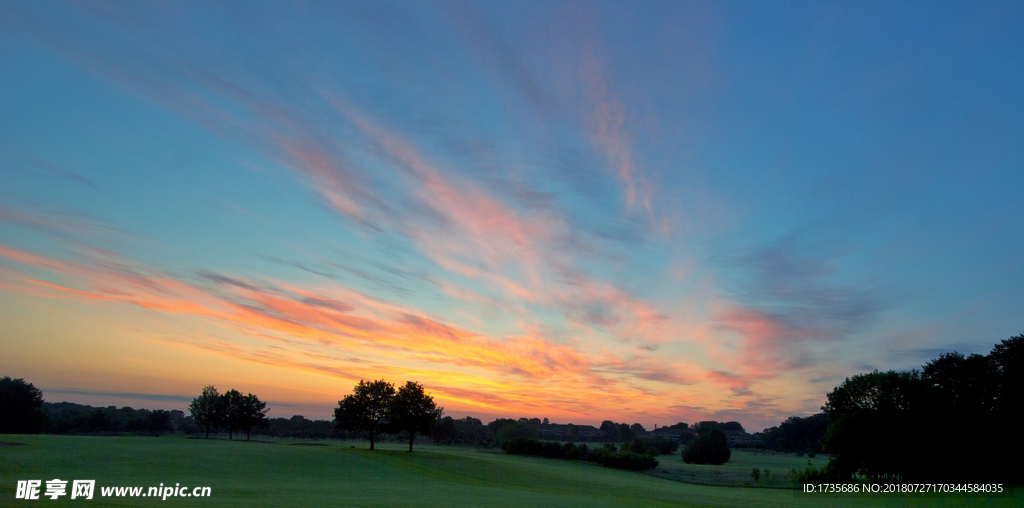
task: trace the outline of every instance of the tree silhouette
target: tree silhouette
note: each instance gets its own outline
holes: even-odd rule
[[[423,386],[418,383],[410,381],[400,388],[392,399],[388,415],[390,430],[395,431],[405,431],[409,433],[409,452],[413,451],[414,436],[417,432],[428,434],[432,431],[437,421],[443,413],[443,408],[437,407],[432,397],[424,392]]]
[[[189,411],[196,422],[205,427],[205,436],[208,440],[211,427],[215,427],[221,424],[222,414],[222,403],[221,398],[216,388],[212,385],[208,385],[202,389],[201,395],[193,400],[189,407]]]
[[[862,473],[873,479],[905,479],[925,444],[906,438],[916,434],[921,427],[921,408],[928,389],[917,370],[902,372],[895,371],[863,373],[847,379],[827,395],[827,402],[822,408],[828,416],[830,424],[823,438],[824,448],[831,454],[830,463],[833,469],[847,478],[854,473]]]
[[[41,432],[45,419],[42,409],[42,392],[23,379],[13,379],[6,376],[0,379],[0,434],[11,433],[11,434],[36,433]]]
[[[731,455],[728,444],[727,438],[723,430],[714,426],[702,425],[703,429],[699,430],[695,438],[683,449],[682,456],[685,463],[720,465],[728,461]]]
[[[239,413],[239,428],[246,431],[246,440],[250,440],[251,431],[269,426],[266,414],[269,410],[266,406],[266,402],[259,400],[257,396],[250,393],[241,398],[241,409]]]
[[[1002,341],[994,346],[989,355],[996,375],[998,379],[997,390],[997,402],[996,409],[1000,416],[1008,423],[1019,422],[1024,416],[1024,399],[1021,395],[1024,391],[1024,333]],[[1021,445],[1017,439],[1016,447],[1020,450]]]
[[[822,442],[830,456],[829,469],[838,478],[847,480],[856,472],[874,479],[932,482],[1019,481],[1012,469],[1004,467],[1003,457],[1015,457],[1024,452],[1024,446],[1017,439],[1001,440],[981,437],[987,433],[1012,431],[1024,415],[1021,393],[1024,389],[1024,334],[997,343],[988,355],[945,353],[924,365],[921,371],[864,373],[848,378],[831,392],[823,409],[828,415],[829,425]],[[965,426],[977,430],[965,434]],[[940,446],[947,441],[952,446]]]
[[[244,424],[245,418],[244,414],[245,410],[245,398],[239,391],[232,389],[222,395],[220,401],[220,405],[222,408],[222,419],[221,424],[227,428],[229,433],[229,440],[233,439],[233,435],[234,431],[242,429]]]
[[[347,395],[339,402],[339,407],[335,408],[335,417],[337,427],[344,430],[360,432],[368,432],[371,450],[375,449],[375,435],[386,427],[391,400],[395,395],[395,390],[392,384],[383,380],[368,382],[362,380],[354,388],[353,394]]]

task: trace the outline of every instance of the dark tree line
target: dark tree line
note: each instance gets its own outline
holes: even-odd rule
[[[193,435],[203,435],[207,429],[190,416],[179,410],[158,410],[136,409],[129,407],[97,407],[65,402],[53,403],[43,402],[45,422],[42,432],[53,434],[87,435],[92,434],[122,434],[159,435],[175,433]],[[334,439],[347,437],[335,429],[335,423],[330,420],[311,420],[298,415],[289,418],[267,418],[267,425],[260,430],[262,436],[301,439]]]
[[[484,425],[480,419],[472,417],[467,417],[460,419],[454,419],[450,417],[444,417],[438,420],[430,437],[435,443],[447,445],[454,444],[468,446],[491,447],[496,443],[495,434],[492,429]]]
[[[790,417],[778,426],[766,429],[761,433],[765,448],[777,451],[816,454],[822,452],[822,440],[828,427],[829,422],[827,414],[819,413],[808,417]]]
[[[631,425],[624,423],[616,423],[610,420],[604,420],[599,429],[602,433],[604,440],[614,442],[622,442],[631,441],[636,438],[638,434],[644,432],[644,428],[638,423]]]
[[[181,411],[135,409],[128,407],[94,407],[71,403],[48,403],[43,400],[41,391],[22,379],[3,377],[0,381],[0,433],[22,434],[27,433],[78,434],[121,434],[130,433],[156,436],[172,432],[180,425],[184,415]]]
[[[214,386],[210,385],[203,388],[201,395],[192,401],[189,406],[189,410],[194,420],[205,429],[205,437],[209,438],[210,430],[220,428],[227,430],[231,440],[235,432],[244,431],[246,435],[246,441],[250,439],[252,432],[266,428],[268,423],[266,414],[269,410],[264,402],[259,400],[257,396],[250,394],[244,395],[233,389],[220,395]]]
[[[184,412],[177,410],[160,410],[134,409],[130,407],[95,407],[65,402],[59,403],[44,403],[43,408],[46,418],[45,432],[56,434],[135,434],[157,436],[186,430],[188,426]]]
[[[499,446],[503,439],[518,437],[534,439],[539,436],[538,428],[546,423],[548,419],[530,418],[511,419],[507,418],[498,418],[487,424],[474,417],[467,417],[460,419],[454,419],[450,416],[439,419],[431,435],[431,439],[436,443],[446,445],[454,444],[468,446],[490,447]],[[579,439],[570,435],[570,439]]]
[[[1016,428],[1024,412],[1024,336],[1018,335],[995,345],[988,355],[947,353],[925,364],[921,370],[864,373],[848,379],[828,395],[824,410],[830,422],[821,444],[832,456],[824,474],[844,480],[856,473],[870,477],[902,481],[1002,482],[1019,484],[1014,468],[1004,466],[1004,458],[1016,459],[1024,449],[1024,442],[1016,436]]]
[[[577,445],[571,442],[563,443],[525,438],[513,438],[503,442],[501,446],[503,451],[510,454],[523,455],[566,460],[576,460],[594,462],[606,467],[634,471],[643,471],[656,467],[659,463],[656,457],[657,451],[647,446],[640,439],[617,447],[613,444],[609,443],[591,448],[586,444]]]
[[[584,436],[578,431],[581,426],[565,425],[562,434],[541,435],[539,429],[548,423],[547,419],[531,418],[499,418],[487,424],[474,417],[455,419],[451,417],[446,417],[439,419],[430,437],[437,444],[489,447],[498,446],[503,442],[503,437],[519,437],[544,440],[551,439],[560,441],[591,442],[630,443],[639,438],[650,446],[655,446],[660,450],[671,448],[671,452],[662,451],[661,454],[675,453],[679,445],[688,443],[696,434],[696,429],[700,427],[744,431],[740,422],[725,422],[707,421],[691,426],[684,422],[665,427],[660,427],[657,434],[648,433],[641,424],[632,425],[605,420],[598,431],[597,435]]]
[[[307,419],[300,415],[296,415],[289,418],[269,418],[267,427],[260,432],[264,435],[274,437],[302,439],[320,439],[345,438],[344,434],[340,434],[336,431],[334,422],[330,420],[313,420]]]

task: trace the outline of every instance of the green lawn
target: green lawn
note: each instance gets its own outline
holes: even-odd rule
[[[1021,506],[1024,494],[1015,491],[1015,497],[894,497],[826,498],[801,495],[781,489],[705,486],[672,481],[648,475],[607,469],[591,464],[514,456],[482,450],[423,446],[410,455],[399,445],[385,445],[373,452],[344,442],[318,446],[179,438],[27,436],[0,436],[0,442],[21,442],[24,446],[0,446],[0,506],[186,506],[421,507],[472,506],[520,507],[739,506]],[[97,495],[92,501],[44,498],[38,501],[15,500],[16,480],[96,479]],[[101,486],[155,486],[161,483],[212,487],[211,498],[101,498],[98,493]],[[755,458],[746,457],[738,468],[746,468]],[[675,457],[664,456],[663,465]]]

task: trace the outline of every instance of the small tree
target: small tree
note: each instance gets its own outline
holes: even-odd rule
[[[221,410],[221,398],[216,388],[212,385],[208,385],[202,389],[201,395],[193,400],[189,407],[190,414],[197,423],[205,427],[205,436],[208,440],[211,427],[215,427],[220,425],[222,417]]]
[[[437,407],[432,397],[424,392],[423,386],[418,383],[410,381],[398,389],[396,395],[392,398],[389,410],[389,424],[392,431],[404,431],[409,433],[409,452],[413,451],[414,435],[418,432],[425,434],[429,434],[443,413],[443,408]]]
[[[37,433],[42,431],[45,418],[42,408],[43,401],[42,392],[23,379],[14,379],[6,376],[0,379],[0,434],[9,433],[14,434]]]
[[[395,395],[395,390],[392,384],[383,380],[368,382],[362,380],[354,388],[353,394],[348,395],[339,401],[339,407],[335,408],[335,418],[337,427],[344,430],[362,432],[368,432],[371,451],[375,446],[375,437],[386,425],[391,400]]]
[[[725,433],[720,428],[704,426],[705,430],[700,431],[692,441],[683,449],[682,456],[685,463],[720,465],[728,461],[731,455]]]

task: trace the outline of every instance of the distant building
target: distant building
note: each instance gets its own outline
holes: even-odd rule
[[[543,439],[566,441],[593,441],[598,440],[601,436],[601,431],[597,428],[590,425],[558,424],[552,422],[547,424],[541,424],[538,428],[538,438]]]
[[[686,441],[685,436],[692,436],[695,432],[690,428],[682,429],[676,426],[671,427],[659,427],[654,430],[646,432],[642,437],[653,438],[670,439],[676,441]]]
[[[724,432],[727,438],[730,447],[755,447],[764,445],[759,435],[746,433],[746,432],[734,430],[726,430]]]

